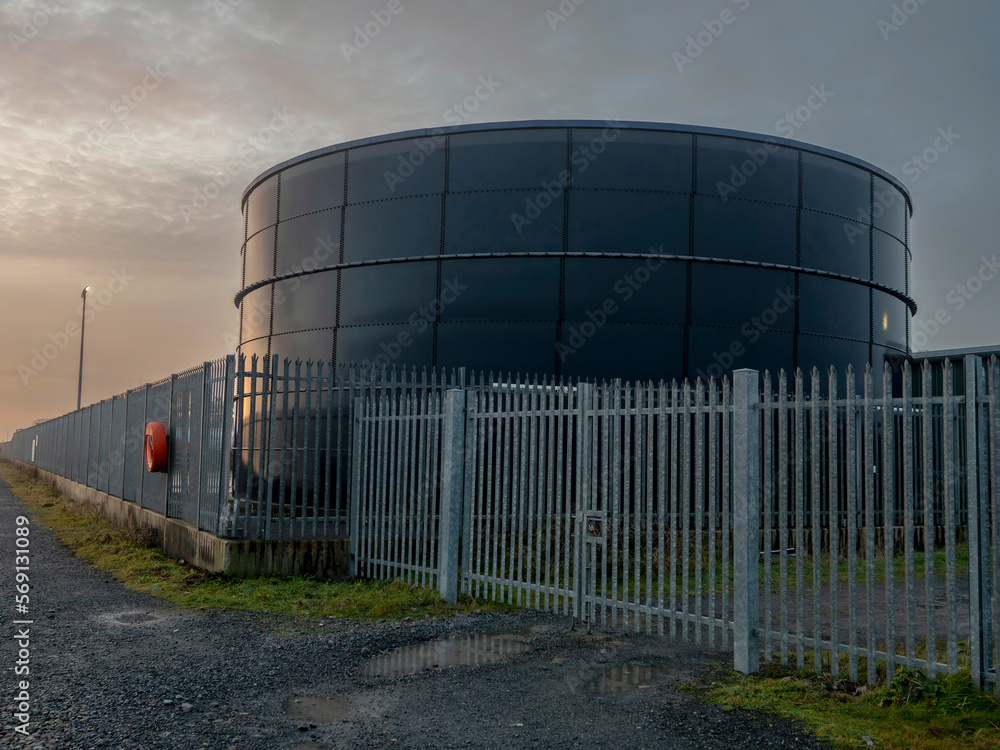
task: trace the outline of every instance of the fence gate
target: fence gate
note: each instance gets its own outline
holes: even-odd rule
[[[470,596],[569,615],[591,627],[652,632],[725,646],[734,628],[736,576],[732,538],[735,533],[730,482],[732,400],[729,386],[552,384],[537,379],[530,382],[478,382],[470,388],[425,393],[408,389],[374,391],[356,400],[352,475],[351,574],[373,578],[397,578],[439,591],[451,602],[460,590]]]
[[[809,388],[797,372],[792,389],[782,373],[775,393],[769,376],[745,369],[720,382],[567,384],[486,378],[451,390],[398,387],[370,391],[356,402],[352,477],[351,574],[402,580],[438,590],[451,603],[460,589],[469,596],[569,615],[591,627],[652,633],[733,650],[736,670],[755,673],[762,656],[870,682],[902,665],[927,669],[931,676],[968,667],[975,682],[999,689],[995,667],[1000,652],[1000,430],[997,426],[1000,363],[992,359],[987,372],[971,358],[965,369],[964,394],[953,393],[950,364],[943,367],[944,395],[933,396],[930,368],[922,370],[919,390],[909,367],[902,370],[900,395],[893,396],[892,372],[885,370],[880,391],[867,370],[861,395],[849,369],[842,398],[833,372],[825,384],[814,369]]]
[[[352,517],[350,537],[350,575],[369,578],[398,579],[423,587],[440,587],[441,498],[443,489],[440,482],[444,418],[442,390],[437,389],[386,388],[370,391],[355,400],[352,482]]]
[[[555,385],[536,379],[530,382],[481,383],[467,395],[465,426],[464,520],[461,568],[461,591],[474,597],[580,616],[579,581],[581,548],[577,548],[580,498],[585,486],[579,482],[581,457],[580,420],[581,392],[590,386]]]
[[[581,413],[585,442],[581,450],[583,505],[580,529],[582,552],[579,578],[582,594],[578,617],[607,629],[652,633],[726,646],[733,630],[734,601],[733,496],[731,481],[733,406],[729,384],[623,384],[617,381],[588,389]]]

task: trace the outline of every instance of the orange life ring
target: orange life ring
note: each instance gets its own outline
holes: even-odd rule
[[[158,422],[151,422],[146,425],[145,438],[145,457],[147,472],[165,472],[167,468],[168,456],[166,431],[164,425]]]

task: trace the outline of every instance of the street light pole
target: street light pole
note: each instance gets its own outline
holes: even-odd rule
[[[86,296],[91,286],[87,285],[82,291],[81,296],[83,301],[82,308],[81,335],[81,340],[78,383],[78,389],[77,410],[81,409],[82,383],[82,372],[83,362],[84,340],[85,322]]]

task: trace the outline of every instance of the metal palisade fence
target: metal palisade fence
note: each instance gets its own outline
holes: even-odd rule
[[[218,533],[220,512],[229,494],[229,447],[231,442],[234,359],[232,355],[143,386],[17,432],[3,452],[4,457],[13,458],[164,515],[185,520],[201,530]],[[146,472],[144,445],[146,423],[155,421],[164,424],[170,436],[168,472]]]
[[[947,362],[891,371],[768,375],[742,369],[729,382],[585,383],[478,373],[379,369],[277,359],[223,359],[16,433],[2,453],[225,537],[249,539],[349,538],[352,575],[401,579],[437,589],[450,602],[460,593],[571,615],[591,626],[657,634],[733,650],[736,669],[755,672],[762,657],[872,683],[898,666],[925,668],[931,675],[969,669],[975,681],[1000,692],[996,669],[1000,656],[1000,362],[969,357],[957,369]],[[163,421],[171,438],[168,473],[148,474],[142,464],[143,425]]]
[[[999,361],[968,358],[959,383],[950,364],[878,373],[798,373],[791,379],[739,370],[731,382],[570,384],[480,375],[464,386],[433,395],[366,393],[356,396],[352,484],[351,562],[355,575],[401,578],[437,589],[450,601],[462,593],[571,615],[594,626],[654,633],[733,649],[736,668],[755,672],[762,657],[872,683],[898,666],[925,668],[931,675],[969,669],[975,682],[996,689],[1000,639],[1000,449],[998,445]]]
[[[864,373],[861,394],[856,391],[854,373],[847,372],[844,395],[839,397],[837,373],[811,373],[808,387],[798,372],[791,388],[782,374],[775,393],[765,376],[760,432],[762,441],[760,494],[761,556],[758,636],[765,658],[840,675],[874,684],[882,666],[890,676],[897,666],[925,668],[930,675],[969,669],[975,681],[999,689],[996,674],[1000,633],[1000,535],[996,524],[1000,507],[997,397],[1000,375],[996,358],[982,366],[970,357],[964,362],[964,387],[957,388],[951,365],[901,370],[893,396],[893,374],[887,368],[878,382],[871,370]]]
[[[233,502],[223,521],[224,534],[235,538],[266,539],[347,538],[355,489],[351,475],[356,438],[356,400],[361,397],[397,404],[411,400],[439,399],[446,388],[464,387],[464,371],[452,372],[342,365],[336,368],[324,362],[279,360],[277,356],[261,359],[241,360],[237,363],[233,455]],[[409,448],[394,444],[396,454]],[[405,415],[417,419],[417,411]]]

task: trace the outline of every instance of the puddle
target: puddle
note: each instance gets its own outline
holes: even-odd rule
[[[386,677],[417,673],[425,669],[476,665],[494,663],[514,655],[533,650],[534,646],[522,636],[512,633],[496,633],[492,634],[482,634],[423,643],[371,660],[363,670],[363,675],[367,677]]]
[[[650,687],[651,682],[662,676],[663,672],[657,668],[631,665],[607,669],[590,684],[589,688],[592,692],[605,693],[614,693],[625,692],[637,689]]]
[[[352,706],[349,700],[345,698],[327,698],[303,696],[293,696],[286,701],[284,708],[285,713],[291,718],[316,724],[331,723],[341,718],[349,712]]]
[[[116,622],[124,624],[137,624],[157,621],[161,618],[147,612],[128,612],[116,615],[113,618]]]

